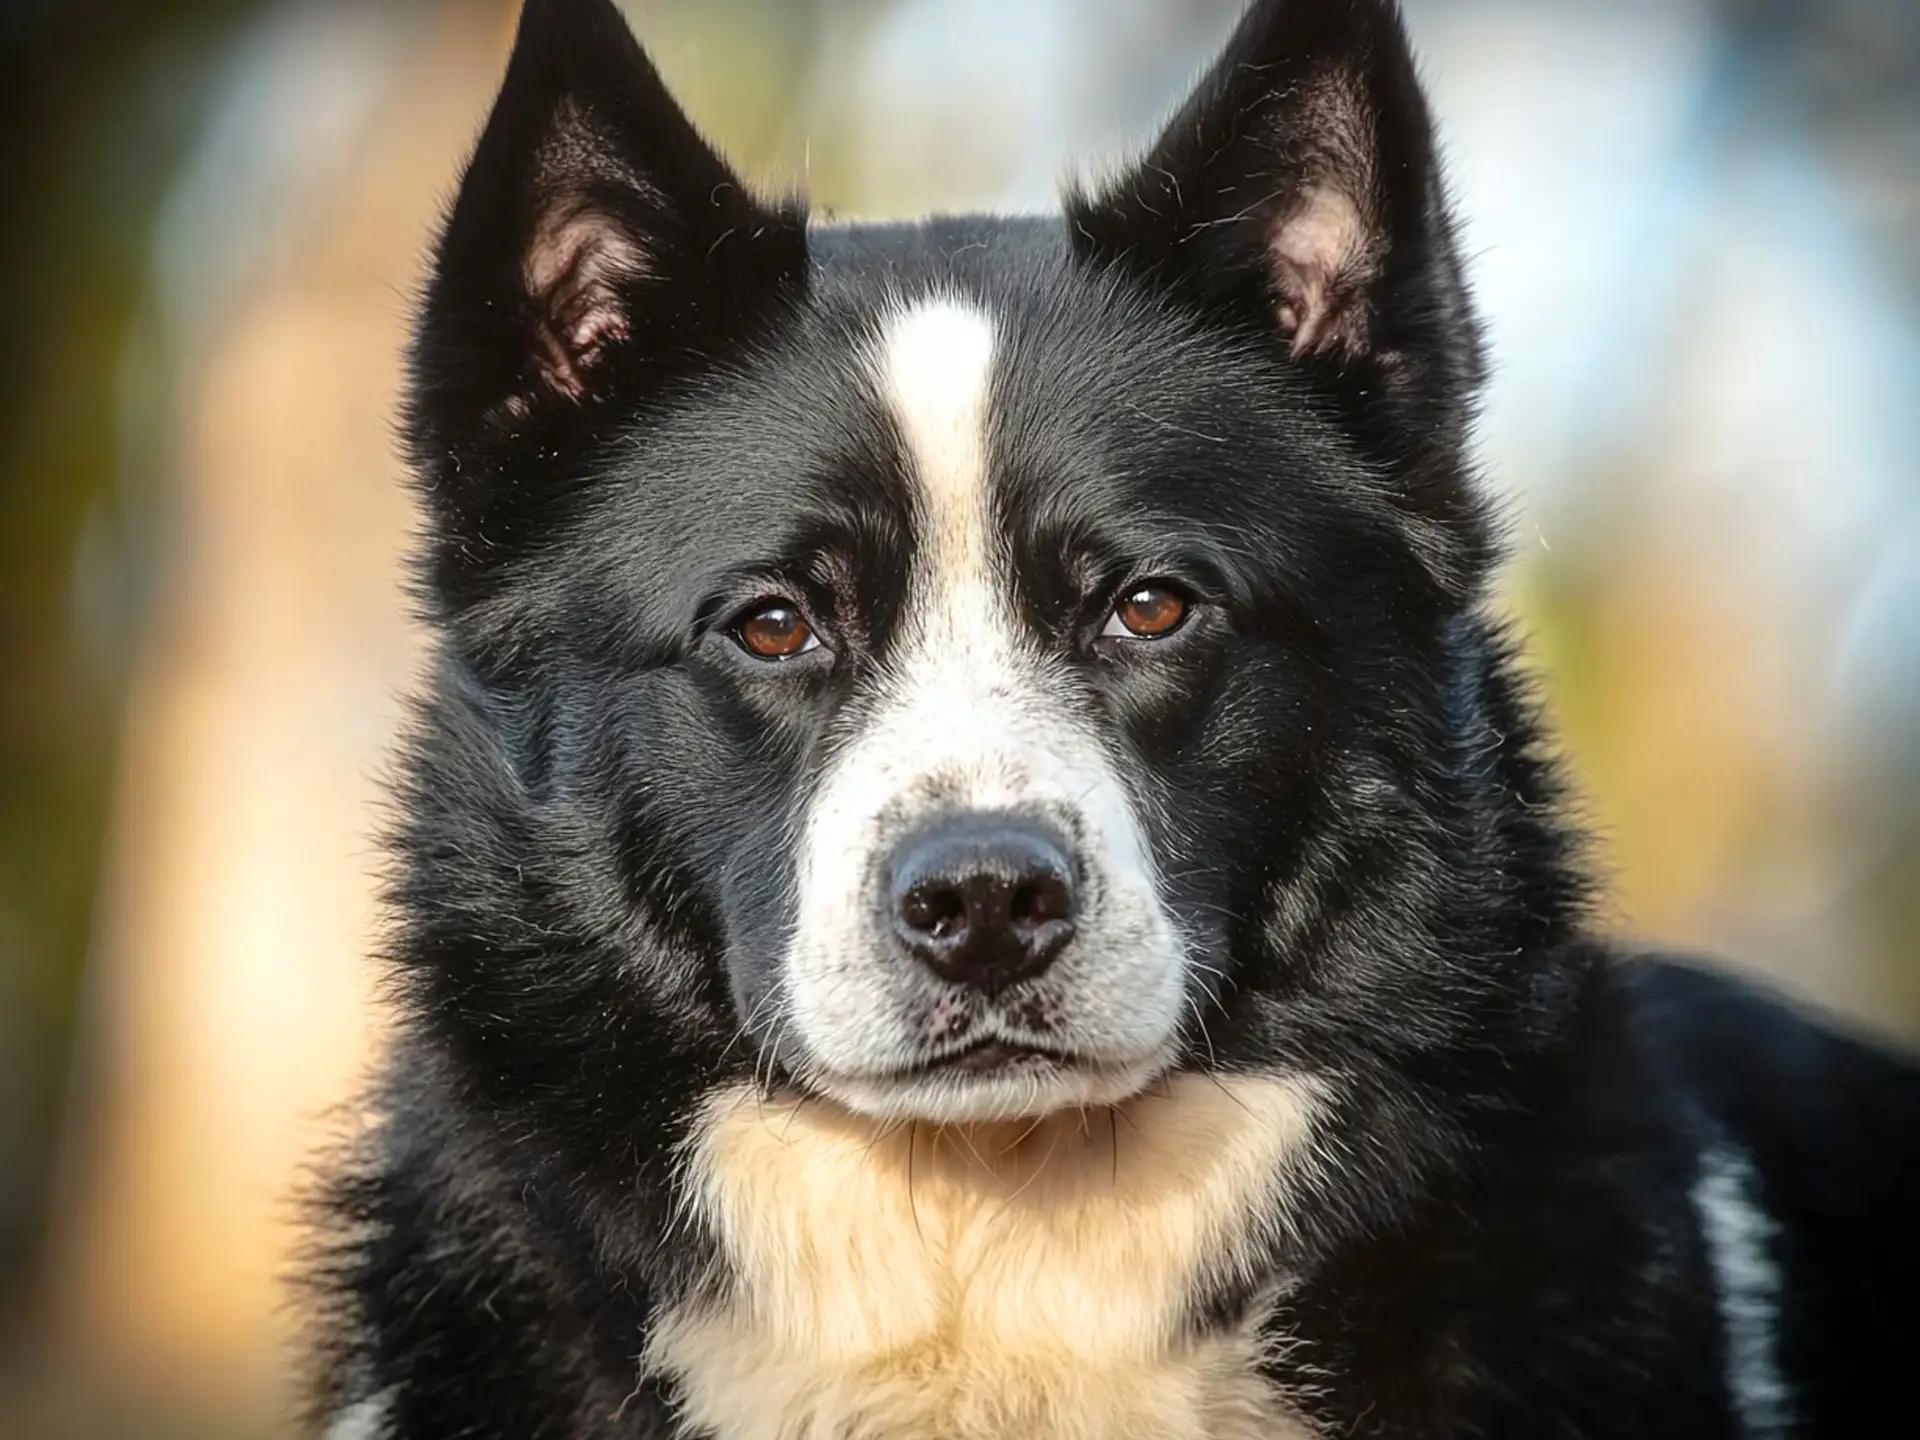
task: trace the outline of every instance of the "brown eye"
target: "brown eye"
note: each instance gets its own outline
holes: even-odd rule
[[[1155,639],[1171,634],[1181,626],[1188,614],[1188,604],[1177,592],[1163,586],[1145,585],[1122,597],[1102,635]]]
[[[735,634],[742,647],[756,657],[771,660],[788,659],[818,647],[819,641],[796,607],[786,601],[773,601],[763,605],[746,616],[736,627]]]

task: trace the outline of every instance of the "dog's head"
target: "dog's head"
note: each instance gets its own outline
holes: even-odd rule
[[[1445,898],[1447,868],[1479,843],[1448,809],[1447,777],[1485,746],[1478,681],[1455,663],[1490,551],[1460,452],[1479,361],[1423,102],[1395,8],[1384,0],[1262,0],[1144,159],[1043,219],[810,227],[798,207],[758,201],[695,132],[606,0],[529,0],[505,85],[442,235],[415,351],[409,434],[430,518],[424,582],[446,644],[415,776],[406,905],[441,1004],[492,1068],[604,1093],[649,1048],[762,1065],[866,1113],[945,1119],[1025,1114],[1125,1097],[1171,1067],[1273,1049],[1277,1025],[1308,1047],[1394,987],[1405,1004],[1432,936],[1411,916]],[[1333,940],[1365,912],[1370,943],[1336,957]]]

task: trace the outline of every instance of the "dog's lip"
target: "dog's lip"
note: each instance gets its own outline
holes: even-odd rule
[[[1163,1048],[1148,1055],[1109,1056],[1080,1052],[1002,1034],[988,1033],[951,1046],[935,1054],[917,1057],[884,1069],[855,1072],[815,1071],[816,1078],[829,1085],[848,1083],[887,1089],[912,1086],[935,1078],[963,1083],[996,1079],[1014,1071],[1052,1071],[1059,1074],[1079,1074],[1092,1079],[1136,1071],[1145,1060],[1162,1069],[1167,1057]]]
[[[1047,1068],[1096,1072],[1109,1068],[1096,1058],[1003,1035],[987,1034],[953,1045],[937,1053],[912,1059],[886,1069],[856,1074],[841,1074],[838,1078],[879,1085],[910,1084],[936,1077],[963,1079],[971,1077],[988,1078],[1016,1067]]]
[[[814,1072],[805,1087],[854,1111],[890,1121],[909,1115],[941,1124],[1003,1119],[1061,1109],[1116,1104],[1143,1092],[1173,1061],[1165,1047],[1148,1055],[1117,1060],[990,1035],[884,1071],[855,1075]],[[1039,1109],[1022,1108],[1043,1101]]]
[[[1062,1066],[1074,1066],[1077,1062],[1072,1055],[1026,1042],[991,1036],[982,1038],[924,1062],[908,1073],[980,1074],[1001,1070],[1017,1065],[1039,1062]]]

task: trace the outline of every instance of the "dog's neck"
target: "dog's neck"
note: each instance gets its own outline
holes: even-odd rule
[[[675,1381],[690,1428],[741,1440],[799,1433],[1062,1440],[1127,1433],[1215,1439],[1291,1433],[1285,1403],[1262,1375],[1264,1309],[1224,1332],[1196,1326],[1197,1301],[1215,1289],[1263,1274],[1290,1186],[1308,1159],[1317,1105],[1315,1087],[1301,1079],[1184,1076],[1116,1107],[964,1129],[881,1123],[820,1102],[733,1089],[709,1097],[690,1147],[689,1189],[698,1215],[717,1237],[724,1270],[712,1295],[668,1310],[651,1336],[650,1363]]]

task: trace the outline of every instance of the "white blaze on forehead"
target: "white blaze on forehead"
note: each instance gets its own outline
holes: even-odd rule
[[[951,298],[933,300],[895,312],[882,333],[880,357],[885,397],[901,427],[925,511],[923,545],[938,570],[957,565],[980,574],[986,568],[988,513],[986,462],[986,430],[994,348],[993,326],[989,317],[971,305]]]
[[[1008,653],[1017,648],[1004,583],[996,583],[987,451],[989,403],[995,348],[993,322],[983,311],[956,298],[934,298],[894,312],[881,333],[879,367],[884,398],[899,425],[916,494],[917,542],[901,668],[928,666],[946,669],[948,683],[993,685],[992,671],[1006,669]]]
[[[1076,709],[1069,679],[1018,621],[1010,549],[1000,540],[989,455],[996,340],[994,319],[976,304],[950,294],[904,303],[883,318],[868,353],[875,389],[898,431],[912,496],[916,537],[901,627],[807,809],[796,867],[797,915],[785,969],[791,1017],[823,1074],[844,1078],[893,1071],[924,1058],[925,1037],[913,1029],[934,983],[901,954],[887,922],[884,892],[891,852],[914,828],[945,810],[1016,812],[1045,822],[1075,841],[1080,882],[1079,933],[1046,977],[1066,1017],[1056,1042],[1131,1067],[1160,1051],[1173,1029],[1183,993],[1182,952],[1159,901],[1145,845],[1109,748]]]
[[[904,625],[889,665],[893,708],[920,714],[913,727],[928,744],[927,761],[971,782],[973,804],[1019,806],[1019,794],[991,794],[998,776],[1018,787],[1027,778],[1014,760],[1020,734],[1060,738],[1071,723],[1042,657],[1021,633],[1012,598],[1011,555],[999,537],[988,453],[995,345],[995,322],[980,308],[956,297],[935,296],[895,311],[882,327],[876,365],[884,399],[900,430],[915,501],[916,542]],[[996,718],[1003,723],[997,738],[984,727]]]

